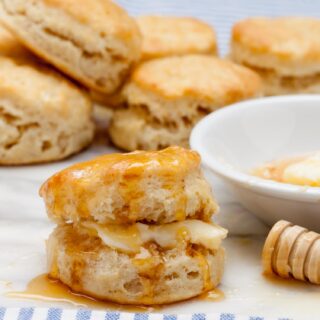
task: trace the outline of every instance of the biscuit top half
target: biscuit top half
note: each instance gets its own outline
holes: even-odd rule
[[[171,176],[175,178],[179,175],[184,175],[189,171],[199,166],[200,162],[200,157],[196,152],[177,147],[173,147],[158,151],[152,151],[148,152],[142,151],[137,151],[130,153],[109,154],[101,156],[89,161],[76,164],[56,174],[47,181],[41,188],[41,196],[49,188],[59,188],[62,183],[72,183],[79,184],[91,181],[92,182],[96,179],[105,184],[114,182],[114,179],[120,176],[128,179],[132,178],[134,179],[138,178],[141,179],[149,174],[153,174],[166,177]]]
[[[195,18],[183,17],[157,16],[142,16],[137,18],[137,22],[141,30],[143,36],[142,53],[142,60],[173,55],[179,55],[196,53],[211,54],[216,54],[217,50],[217,44],[215,32],[211,26]]]
[[[201,103],[222,106],[226,104],[246,98],[258,95],[261,89],[261,81],[259,76],[254,72],[244,67],[235,64],[229,61],[205,55],[188,55],[179,57],[170,57],[148,61],[137,67],[132,74],[125,92],[127,92],[129,102],[135,100],[135,93],[139,88],[139,95],[143,91],[144,94],[151,94],[163,99],[173,100],[186,99],[195,99]]]
[[[216,211],[217,207],[212,197],[211,190],[200,171],[200,157],[196,152],[177,147],[171,147],[161,151],[149,152],[141,151],[125,154],[113,154],[101,156],[90,161],[74,165],[54,175],[43,184],[40,190],[40,195],[44,198],[49,216],[55,220],[62,221],[92,220],[103,224],[108,223],[123,224],[143,221],[159,223],[183,220],[187,217],[198,217],[207,220]]]
[[[293,76],[300,76],[314,74],[320,72],[320,19],[310,18],[287,17],[279,18],[264,18],[250,18],[239,22],[234,25],[232,33],[232,43],[231,56],[235,61],[255,67],[266,69],[270,69],[282,75]]]

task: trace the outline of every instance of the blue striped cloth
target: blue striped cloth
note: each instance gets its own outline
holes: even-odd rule
[[[116,0],[119,4],[127,9],[134,16],[146,14],[157,14],[183,16],[192,16],[197,17],[207,22],[215,27],[218,37],[220,52],[223,55],[228,52],[228,45],[231,27],[235,21],[251,16],[279,16],[283,15],[290,16],[294,15],[301,16],[311,16],[320,17],[320,1],[316,0],[198,0],[194,1],[182,0]],[[227,313],[217,314],[204,314],[198,313],[186,315],[138,314],[140,313],[120,313],[97,311],[82,309],[38,308],[0,308],[0,320],[107,320],[290,320],[285,318],[272,318],[261,316],[244,316]]]
[[[157,314],[135,313],[111,312],[95,311],[84,309],[73,310],[71,309],[49,308],[0,308],[0,320],[291,320],[288,318],[276,318],[253,316],[242,316],[229,313],[209,314],[196,313],[187,315],[167,315]]]

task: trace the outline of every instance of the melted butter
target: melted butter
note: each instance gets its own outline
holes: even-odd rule
[[[105,225],[102,227],[95,223],[91,222],[82,222],[82,226],[96,232],[103,242],[107,245],[113,248],[118,249],[125,252],[132,252],[139,253],[142,243],[139,230],[137,224],[125,226],[123,225]]]
[[[271,162],[263,166],[257,168],[252,171],[252,174],[261,178],[267,179],[279,182],[308,186],[320,187],[320,153],[318,152],[312,155],[306,156],[295,157],[290,159],[285,159]]]
[[[317,156],[309,157],[302,161],[290,165],[284,170],[283,175],[283,181],[294,184],[301,185],[316,187],[320,187],[320,152]]]
[[[10,292],[6,294],[6,296],[15,298],[26,299],[32,299],[46,301],[51,301],[67,303],[77,307],[109,310],[133,312],[149,312],[155,309],[154,308],[148,307],[128,305],[122,305],[110,302],[95,299],[85,295],[72,292],[68,287],[57,280],[50,279],[47,274],[43,274],[30,281],[25,291],[17,292]]]
[[[103,226],[93,222],[82,222],[82,226],[92,231],[97,233],[101,240],[108,246],[114,249],[128,253],[139,253],[142,245],[153,241],[163,248],[172,248],[183,242],[187,241],[193,244],[198,244],[213,250],[217,249],[221,245],[221,240],[225,238],[227,234],[227,231],[221,227],[198,220],[188,220],[161,225],[148,225],[140,223],[128,226],[120,225],[103,225]]]

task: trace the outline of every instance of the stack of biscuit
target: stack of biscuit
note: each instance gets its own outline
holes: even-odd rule
[[[243,66],[217,58],[217,41],[214,29],[204,22],[189,17],[144,16],[133,19],[121,8],[109,0],[36,0],[32,1],[10,0],[0,0],[0,20],[12,34],[0,34],[0,56],[4,62],[2,78],[9,78],[0,83],[0,98],[3,102],[0,109],[0,164],[19,164],[36,163],[61,159],[79,151],[89,145],[93,138],[93,125],[91,117],[97,118],[96,125],[106,132],[108,122],[112,117],[109,132],[112,142],[119,148],[130,151],[137,149],[156,150],[172,145],[188,146],[189,135],[195,124],[207,114],[234,102],[266,95],[283,94],[301,92],[318,93],[320,68],[320,19],[304,18],[255,18],[242,21],[234,25],[231,47],[231,59]],[[92,101],[97,112],[92,113]],[[17,78],[29,80],[16,82]],[[28,82],[33,82],[30,90]]]
[[[41,187],[40,194],[44,198],[48,214],[58,225],[47,242],[49,276],[58,279],[75,291],[97,298],[125,304],[142,304],[147,305],[168,303],[190,298],[212,289],[219,284],[223,271],[224,251],[221,247],[221,241],[226,235],[226,230],[210,222],[210,218],[217,210],[217,205],[212,195],[210,187],[203,177],[200,167],[200,157],[196,152],[177,147],[172,147],[161,151],[149,152],[142,151],[125,154],[114,154],[102,156],[90,161],[74,165],[54,175]]]
[[[204,22],[194,18],[165,16],[148,15],[135,18],[142,36],[141,51],[139,63],[141,63],[148,60],[173,56],[181,56],[191,54],[205,54],[213,56],[217,54],[217,39],[214,29],[209,25]],[[90,94],[96,106],[101,106],[107,108],[111,111],[124,105],[126,100],[121,86],[116,92],[107,95],[91,90]]]
[[[264,95],[278,95],[296,93],[320,93],[320,19],[312,18],[283,17],[281,18],[250,18],[236,23],[232,30],[231,51],[230,56],[232,60],[245,66],[249,67],[258,72],[264,81]]]
[[[0,146],[4,151],[0,153],[0,163],[13,163],[17,164],[57,160],[76,152],[88,145],[92,140],[91,106],[85,95],[85,90],[89,91],[97,112],[94,113],[99,127],[106,129],[102,121],[107,123],[111,113],[112,119],[109,133],[114,144],[122,149],[131,151],[136,149],[155,150],[172,145],[188,146],[189,135],[194,125],[207,114],[225,105],[245,99],[260,96],[261,87],[259,78],[254,72],[213,56],[217,54],[217,44],[215,32],[209,25],[196,19],[183,17],[147,16],[131,19],[125,11],[109,0],[80,0],[75,4],[74,0],[37,0],[33,1],[3,0],[0,3],[0,19],[16,38],[17,45],[22,44],[42,60],[75,81],[65,80],[77,89],[83,100],[87,100],[85,108],[91,110],[84,115],[79,115],[80,125],[74,127],[79,132],[84,131],[81,138],[75,134],[73,130],[61,133],[55,131],[58,126],[55,119],[51,125],[55,138],[43,138],[35,150],[30,149],[30,154],[24,157],[25,150],[18,158],[19,153],[10,151],[13,155],[5,159],[8,148],[14,150],[29,130],[21,129],[19,122],[13,121],[13,130],[17,130],[15,139],[7,138]],[[50,122],[47,104],[47,96],[53,97],[52,93],[42,94],[36,83],[32,101],[44,101],[39,116],[46,121]],[[7,108],[3,117],[5,135],[11,135],[7,128],[12,126],[11,118],[16,115]],[[58,119],[63,127],[68,127],[69,123],[74,123],[74,116],[59,114]],[[100,106],[106,105],[115,109],[115,112],[105,112]],[[86,102],[79,103],[69,98],[67,105],[80,105]],[[28,138],[23,145],[24,150],[32,144]],[[48,124],[40,129],[45,137]],[[83,86],[83,92],[76,88],[75,82]],[[56,108],[68,109],[62,102]],[[58,104],[52,97],[49,105]],[[35,107],[31,106],[32,112],[37,112]],[[39,126],[38,120],[31,123]],[[56,90],[52,84],[51,92]],[[21,72],[21,78],[27,76]]]
[[[139,59],[141,47],[141,36],[137,25],[133,19],[129,17],[124,10],[109,0],[53,0],[49,1],[43,0],[30,1],[12,0],[1,0],[0,5],[0,15],[3,22],[26,47],[70,77],[77,80],[85,86],[103,93],[111,93],[118,88],[129,71],[132,64]]]
[[[0,19],[12,34],[4,30],[0,29],[0,101],[0,164],[27,164],[59,160],[79,151],[90,144],[93,138],[92,105],[85,88],[98,91],[104,94],[111,94],[121,86],[135,62],[139,60],[141,48],[141,35],[137,24],[125,11],[109,0],[54,0],[50,1],[42,0],[29,1],[11,0],[2,0],[0,4]],[[63,74],[57,73],[56,68]]]

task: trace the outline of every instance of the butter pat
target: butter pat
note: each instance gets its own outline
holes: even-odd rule
[[[93,222],[83,222],[82,226],[91,230],[94,230],[104,243],[106,245],[117,250],[129,253],[139,253],[142,245],[152,241],[156,243],[161,247],[167,249],[176,247],[180,241],[187,241],[193,244],[201,245],[208,249],[215,250],[219,248],[222,240],[227,236],[227,230],[221,227],[198,220],[187,220],[161,225],[149,225],[138,223],[129,226],[117,225],[112,225],[102,226]]]
[[[320,153],[314,154],[314,155],[296,163],[290,165],[284,170],[283,175],[283,182],[300,185],[303,185],[315,187],[320,187]]]

